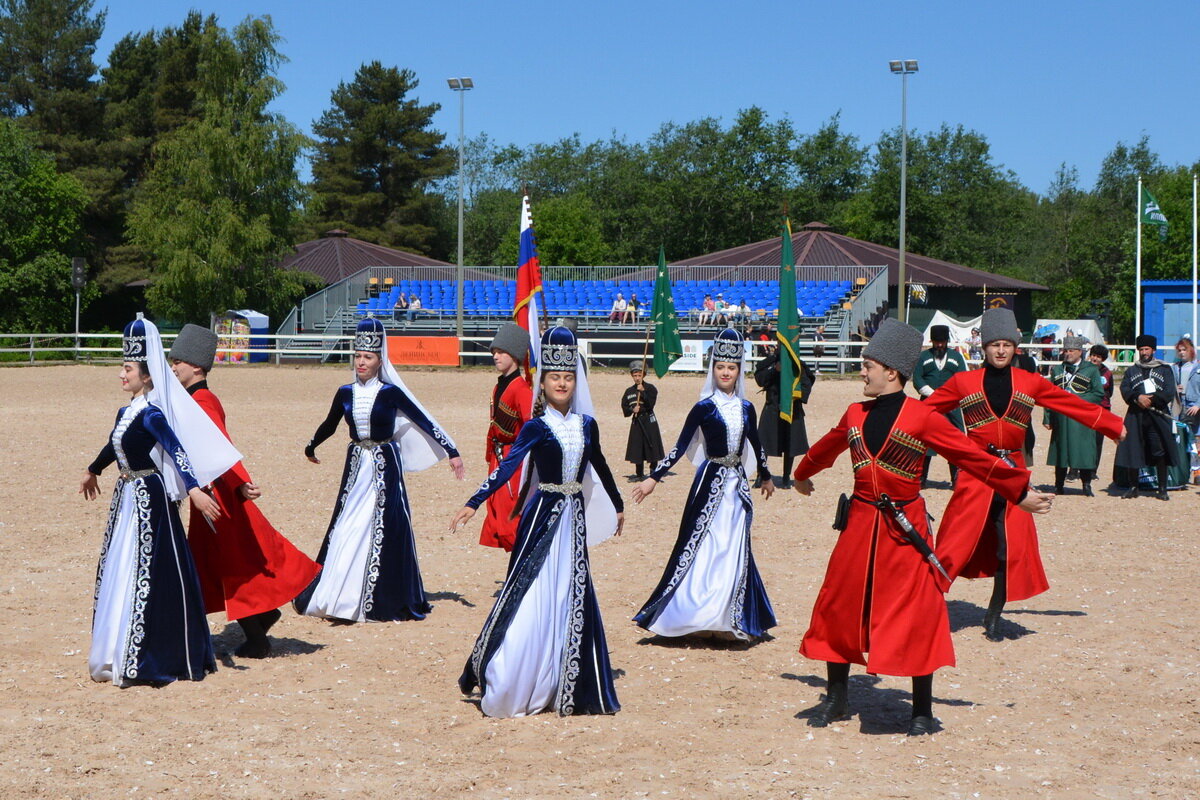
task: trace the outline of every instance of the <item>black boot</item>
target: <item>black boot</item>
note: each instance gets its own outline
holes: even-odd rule
[[[1094,497],[1094,493],[1092,489],[1091,480],[1085,480],[1082,484],[1082,491],[1085,497]]]
[[[906,734],[911,737],[932,734],[937,730],[936,722],[932,716],[913,716]]]
[[[998,642],[1003,641],[1005,637],[1000,630],[1002,608],[995,608],[989,607],[985,614],[983,622],[983,632],[986,639],[993,642]]]
[[[237,620],[246,637],[246,641],[235,649],[235,655],[239,657],[258,659],[265,658],[271,654],[271,646],[257,614],[252,616]]]
[[[912,677],[912,714],[907,736],[918,736],[933,733],[937,728],[937,724],[933,716],[932,707],[932,691],[933,674]]]
[[[808,725],[812,727],[827,727],[831,722],[848,718],[847,708],[849,664],[827,662],[827,691],[813,711],[808,721]]]
[[[847,684],[842,683],[828,685],[826,694],[822,696],[821,702],[817,705],[808,721],[809,727],[826,727],[833,722],[848,718],[847,707]]]
[[[1067,468],[1063,467],[1055,467],[1055,484],[1054,493],[1057,495],[1061,495],[1065,494],[1065,488],[1064,486],[1067,472]]]

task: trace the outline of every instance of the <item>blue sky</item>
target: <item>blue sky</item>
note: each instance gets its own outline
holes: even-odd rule
[[[1098,0],[873,2],[679,2],[611,0],[599,3],[535,0],[518,3],[453,0],[420,1],[209,0],[202,5],[174,0],[121,0],[111,3],[96,61],[103,65],[113,44],[126,33],[179,24],[190,8],[217,15],[227,28],[249,15],[271,15],[289,61],[279,75],[288,87],[276,108],[306,132],[329,104],[330,91],[370,60],[413,70],[421,81],[418,98],[443,104],[435,124],[457,144],[457,97],[446,87],[446,77],[471,76],[477,85],[466,97],[466,136],[486,131],[498,144],[548,142],[579,132],[586,141],[620,135],[642,142],[665,122],[685,123],[708,115],[731,120],[739,109],[758,104],[773,118],[788,116],[801,132],[810,132],[840,110],[843,128],[868,144],[900,121],[900,78],[888,73],[888,59],[917,58],[921,72],[909,78],[909,128],[926,132],[946,121],[986,134],[995,159],[1034,191],[1044,192],[1061,162],[1077,166],[1084,186],[1092,185],[1101,159],[1119,140],[1133,143],[1144,134],[1167,165],[1197,163],[1200,154],[1200,1],[1166,0],[1144,4]]]

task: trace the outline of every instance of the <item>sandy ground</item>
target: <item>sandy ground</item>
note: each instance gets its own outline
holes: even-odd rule
[[[0,612],[0,795],[7,797],[323,798],[328,797],[556,797],[1183,798],[1200,796],[1196,576],[1200,508],[1194,491],[1176,492],[1170,502],[1063,496],[1039,526],[1051,591],[1009,609],[1009,642],[988,643],[979,628],[991,582],[957,582],[948,597],[959,666],[937,673],[934,708],[945,729],[932,737],[906,739],[909,680],[852,673],[852,720],[821,730],[804,723],[823,686],[823,666],[796,653],[835,538],[830,523],[838,494],[850,485],[847,459],[817,479],[817,494],[803,501],[791,491],[757,503],[754,548],[780,623],[772,639],[754,646],[669,643],[649,638],[628,620],[656,584],[673,539],[692,470],[686,464],[642,506],[628,509],[625,535],[595,548],[592,561],[623,709],[613,717],[488,719],[460,696],[455,683],[504,573],[505,555],[477,545],[479,518],[457,535],[446,532],[448,520],[483,477],[482,445],[491,372],[406,372],[406,380],[465,450],[469,480],[457,484],[444,464],[409,478],[424,578],[435,608],[426,621],[339,627],[288,612],[272,632],[277,655],[261,662],[223,658],[219,671],[202,682],[123,690],[90,681],[86,669],[94,573],[108,497],[88,504],[76,492],[80,473],[105,441],[116,409],[125,401],[111,365],[0,369]],[[259,505],[302,549],[316,554],[337,489],[346,429],[324,446],[319,467],[304,461],[301,451],[348,369],[264,367],[218,368],[212,384],[227,408],[232,433],[265,495]],[[609,460],[620,468],[626,427],[617,402],[627,376],[613,372],[592,378]],[[857,382],[822,380],[808,412],[810,437],[822,434],[860,393]],[[699,377],[671,377],[659,383],[664,438],[675,437],[700,385]],[[209,618],[219,651],[229,652],[242,640],[238,627],[215,615]],[[942,482],[927,493],[937,515],[950,495]],[[1101,474],[1109,474],[1113,448],[1106,443]],[[1039,465],[1034,481],[1047,484],[1053,472]],[[938,460],[932,477],[945,481],[946,465]]]

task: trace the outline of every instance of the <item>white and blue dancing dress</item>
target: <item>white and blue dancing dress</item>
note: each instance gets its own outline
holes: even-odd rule
[[[756,414],[750,402],[735,395],[716,392],[693,406],[676,445],[650,475],[659,482],[698,436],[704,450],[684,510],[676,543],[658,586],[633,620],[640,626],[666,638],[704,632],[727,632],[742,640],[760,637],[777,622],[757,568],[751,546],[752,502],[743,459],[747,449],[757,462],[758,476],[765,481],[771,480],[764,452],[757,435]]]
[[[340,491],[325,538],[316,559],[323,569],[294,602],[297,612],[317,617],[358,622],[371,621],[422,620],[430,612],[419,569],[409,499],[403,476],[405,469],[400,441],[395,436],[397,415],[407,417],[420,431],[409,431],[401,435],[416,436],[422,431],[452,458],[459,455],[454,445],[436,423],[400,387],[375,379],[339,387],[327,416],[305,451],[309,455],[335,432],[342,417],[348,422],[352,441],[348,447]]]
[[[466,505],[475,509],[510,479],[528,455],[538,482],[522,511],[507,578],[479,636],[459,682],[464,695],[481,688],[481,711],[492,717],[521,717],[552,709],[561,716],[577,714],[612,714],[619,710],[601,616],[590,574],[586,515],[591,516],[587,503],[623,510],[622,501],[600,447],[598,426],[592,417],[571,412],[565,416],[552,408],[524,425],[509,453]],[[595,499],[584,500],[588,492],[598,493]],[[594,469],[595,485],[586,477]]]
[[[180,679],[199,680],[217,668],[197,575],[177,508],[168,495],[166,484],[151,455],[159,445],[165,453],[163,463],[170,462],[190,491],[198,485],[187,455],[161,410],[141,395],[120,411],[108,443],[87,470],[97,475],[115,461],[120,468],[111,503],[97,570],[89,670],[94,681],[110,681],[121,687],[137,684],[161,684]]]

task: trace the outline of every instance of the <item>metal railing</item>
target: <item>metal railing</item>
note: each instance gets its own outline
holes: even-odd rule
[[[73,333],[18,333],[0,333],[0,354],[22,353],[24,363],[37,364],[39,354],[63,354],[63,360],[118,362],[122,356],[121,333],[80,333],[78,341]],[[332,358],[349,358],[352,354],[353,334],[332,332],[261,335],[256,334],[253,338],[276,342],[276,347],[218,348],[218,353],[253,353],[271,356],[277,364],[283,356],[313,356],[323,361]],[[820,342],[801,339],[801,352],[817,364],[851,368],[848,372],[856,372],[861,350],[868,342],[840,337]],[[638,343],[633,339],[583,336],[588,343],[587,354],[589,364],[625,366],[631,358],[640,358],[640,352],[630,356],[630,346]],[[486,356],[492,336],[465,336],[460,340],[459,357],[466,359]],[[1107,345],[1111,356],[1106,363],[1110,368],[1119,369],[1136,362],[1136,347],[1132,345]],[[1060,344],[1023,344],[1022,349],[1041,351],[1061,348]],[[758,359],[760,350],[771,342],[750,341]],[[169,345],[178,334],[162,333],[164,344]],[[112,341],[111,345],[84,344],[88,340]],[[811,353],[814,346],[824,347],[824,354],[818,357]],[[1039,359],[1039,364],[1051,366],[1062,362]],[[686,338],[708,341],[711,337],[691,335]],[[973,368],[982,362],[977,359],[966,359]],[[1129,353],[1126,359],[1120,353]]]

